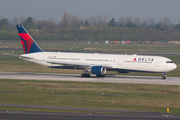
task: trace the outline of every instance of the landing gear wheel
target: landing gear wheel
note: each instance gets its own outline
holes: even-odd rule
[[[96,77],[105,77],[105,75],[96,75]]]
[[[162,80],[165,80],[166,78],[166,73],[162,73]]]
[[[166,78],[166,76],[162,76],[162,80],[165,80]]]
[[[81,74],[81,77],[90,77],[90,74]]]

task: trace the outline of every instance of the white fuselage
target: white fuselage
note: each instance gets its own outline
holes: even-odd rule
[[[104,66],[111,66],[107,68],[107,70],[118,71],[127,71],[132,72],[130,71],[141,72],[166,72],[164,73],[174,70],[177,66],[169,59],[165,57],[157,56],[134,55],[121,55],[111,54],[83,53],[76,53],[56,52],[38,52],[36,53],[24,54],[20,56],[20,58],[26,60],[37,63],[38,64],[50,67],[61,67],[74,66],[74,68],[86,68],[86,66],[83,67],[83,64],[89,64],[92,66],[99,66],[97,65]],[[71,63],[71,65],[59,64],[51,64],[54,62]],[[80,63],[81,67],[78,67]]]

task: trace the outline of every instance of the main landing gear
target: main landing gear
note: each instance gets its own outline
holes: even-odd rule
[[[80,75],[82,76],[80,77],[90,77],[90,74],[84,73]],[[96,77],[105,77],[105,75],[96,75]]]
[[[81,73],[81,77],[90,77],[90,74],[83,73],[82,75]]]
[[[100,75],[96,74],[96,77],[105,77],[105,75]]]
[[[89,70],[88,68],[84,70],[83,73],[82,75],[81,73],[81,77],[90,77],[90,73],[89,75],[90,71],[90,68]],[[96,74],[96,77],[105,77],[105,74]]]
[[[166,73],[162,73],[162,80],[165,80],[166,78]]]
[[[83,72],[83,74],[81,74],[81,77],[90,77],[90,73],[89,75],[90,71],[90,68],[86,68]]]

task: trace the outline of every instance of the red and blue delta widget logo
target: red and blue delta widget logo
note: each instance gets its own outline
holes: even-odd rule
[[[149,62],[153,62],[155,60],[152,58],[134,58],[133,61],[140,61]]]

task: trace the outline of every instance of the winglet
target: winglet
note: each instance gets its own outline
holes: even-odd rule
[[[37,44],[26,30],[22,25],[16,25],[19,35],[21,41],[24,51],[25,54],[39,52],[43,52],[43,51]]]

